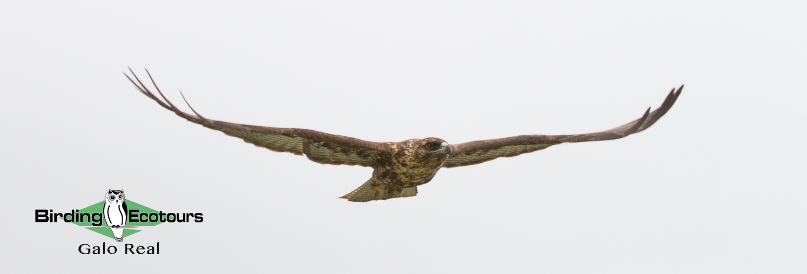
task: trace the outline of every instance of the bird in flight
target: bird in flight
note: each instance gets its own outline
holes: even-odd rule
[[[183,112],[173,105],[162,93],[147,70],[149,78],[163,100],[156,97],[141,81],[130,68],[132,77],[124,73],[139,91],[166,109],[187,120],[241,139],[246,142],[277,152],[288,152],[297,155],[304,155],[310,160],[321,164],[340,165],[356,165],[374,168],[372,177],[358,188],[341,197],[353,202],[364,202],[414,196],[418,193],[417,186],[430,182],[441,168],[451,168],[478,164],[502,157],[511,157],[543,149],[558,144],[618,139],[644,130],[650,127],[670,109],[680,94],[683,86],[671,91],[659,108],[651,112],[649,107],[642,117],[624,125],[605,131],[585,134],[563,135],[525,135],[455,144],[450,144],[443,139],[432,137],[421,139],[411,139],[399,142],[372,142],[350,137],[325,133],[307,129],[266,127],[232,123],[208,119],[196,112],[183,98],[193,114]]]

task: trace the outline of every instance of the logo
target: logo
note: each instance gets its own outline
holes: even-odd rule
[[[124,190],[110,190],[106,192],[104,200],[88,206],[82,209],[73,209],[68,212],[59,212],[52,209],[35,209],[35,222],[46,222],[50,223],[61,222],[71,223],[115,240],[117,242],[123,242],[125,238],[145,230],[150,227],[165,223],[200,223],[204,221],[202,213],[168,213],[150,208],[128,199]],[[116,246],[104,243],[100,246],[92,246],[88,244],[79,245],[79,252],[83,254],[114,254],[118,251]],[[124,248],[126,254],[159,254],[159,243],[145,247],[126,244]]]

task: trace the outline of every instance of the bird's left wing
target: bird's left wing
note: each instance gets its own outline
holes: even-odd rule
[[[477,164],[501,157],[510,157],[543,149],[556,144],[565,143],[596,141],[618,139],[644,130],[652,125],[670,109],[680,94],[683,87],[683,84],[677,91],[673,89],[659,108],[651,112],[649,108],[641,118],[616,128],[601,132],[585,134],[567,135],[525,135],[496,139],[476,141],[454,145],[451,145],[451,154],[442,167],[450,168]]]
[[[194,114],[182,112],[163,96],[150,74],[146,71],[155,88],[165,102],[156,97],[139,79],[130,68],[133,78],[124,73],[139,91],[156,102],[164,108],[187,120],[241,139],[248,143],[274,151],[281,152],[287,152],[299,155],[305,154],[312,161],[323,164],[344,165],[354,165],[374,167],[378,154],[383,148],[380,143],[372,142],[344,136],[325,133],[306,129],[265,127],[232,123],[208,119],[200,115],[188,105]]]

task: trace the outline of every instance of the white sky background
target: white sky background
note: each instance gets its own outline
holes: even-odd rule
[[[672,1],[668,3],[593,1],[588,2],[418,1],[391,3],[345,1],[268,3],[128,2],[17,1],[0,7],[0,215],[5,220],[0,235],[0,272],[115,270],[124,273],[156,270],[198,272],[249,271],[327,273],[345,272],[428,273],[804,273],[807,269],[807,215],[804,144],[807,4],[801,1],[759,2]],[[373,141],[400,141],[412,138],[439,137],[453,143],[526,134],[570,134],[606,130],[639,118],[648,106],[658,107],[672,87],[687,84],[682,95],[668,114],[648,130],[621,140],[561,145],[526,155],[442,171],[413,198],[353,204],[339,198],[370,178],[371,168],[321,165],[291,154],[272,152],[181,119],[137,92],[122,74],[129,65],[142,77],[147,66],[168,98],[185,107],[177,90],[181,88],[195,109],[208,118],[257,125],[306,128]],[[34,223],[34,209],[52,209],[63,212],[97,203],[109,189],[124,189],[129,199],[161,211],[204,213],[204,223],[162,224],[125,239],[125,243],[162,246],[160,256],[80,255],[77,246],[115,242],[67,223]]]

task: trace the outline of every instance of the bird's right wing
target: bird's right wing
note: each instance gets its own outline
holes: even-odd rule
[[[451,145],[451,154],[442,167],[450,168],[477,164],[501,157],[510,157],[543,149],[556,144],[607,140],[618,139],[647,129],[665,114],[672,106],[680,95],[683,85],[677,91],[673,89],[659,108],[651,112],[649,108],[642,117],[624,125],[605,131],[586,134],[564,135],[524,135],[497,139],[474,141],[455,145]]]
[[[157,98],[139,79],[130,68],[133,78],[124,73],[139,91],[156,102],[164,108],[187,120],[241,139],[248,143],[274,151],[281,152],[288,152],[298,155],[304,154],[312,161],[323,164],[342,165],[356,165],[370,167],[374,167],[378,154],[384,148],[380,143],[372,142],[344,136],[325,133],[307,129],[266,127],[232,123],[208,119],[200,115],[191,107],[193,114],[182,112],[163,96],[150,74],[146,71],[154,86],[165,102]]]

